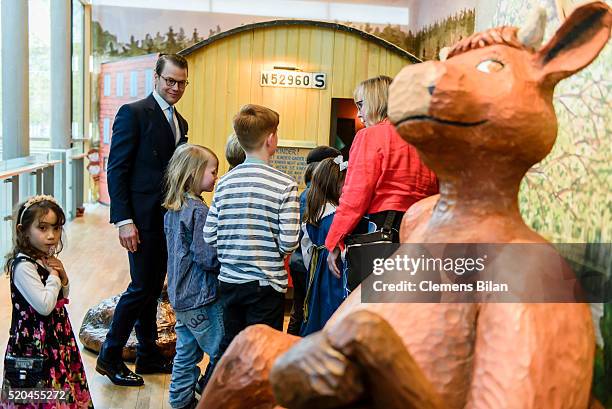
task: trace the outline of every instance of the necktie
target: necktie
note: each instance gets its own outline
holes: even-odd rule
[[[177,133],[173,116],[174,110],[173,106],[169,106],[168,109],[169,115],[168,120],[175,140],[176,142],[177,137]]]

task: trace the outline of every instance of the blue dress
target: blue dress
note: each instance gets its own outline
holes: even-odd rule
[[[305,224],[306,233],[312,243],[308,248],[302,248],[303,253],[309,252],[310,258],[310,264],[308,270],[308,276],[307,291],[304,306],[304,321],[301,327],[300,335],[305,336],[322,329],[325,324],[340,305],[346,297],[345,284],[345,278],[336,278],[329,269],[327,263],[328,251],[325,247],[325,240],[331,226],[335,213],[331,213],[321,219],[318,227],[311,224]],[[345,270],[342,265],[341,271]]]

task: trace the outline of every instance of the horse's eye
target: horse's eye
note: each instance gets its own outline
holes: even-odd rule
[[[480,62],[476,68],[480,71],[486,73],[492,73],[500,71],[504,68],[504,64],[497,60],[493,59],[489,59],[484,61]]]

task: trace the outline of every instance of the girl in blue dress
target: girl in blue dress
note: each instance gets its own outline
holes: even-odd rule
[[[314,171],[306,202],[306,207],[302,225],[303,237],[301,241],[301,246],[304,262],[308,272],[308,279],[306,296],[304,306],[304,320],[299,333],[302,337],[322,329],[325,324],[346,297],[345,284],[345,278],[334,276],[327,266],[328,251],[325,247],[325,240],[332,223],[345,178],[347,164],[341,156],[322,160]]]

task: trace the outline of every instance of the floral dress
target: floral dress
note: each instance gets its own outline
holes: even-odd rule
[[[84,368],[76,340],[72,328],[65,305],[68,301],[60,290],[55,308],[48,316],[39,315],[19,291],[14,283],[13,276],[16,264],[22,262],[30,262],[35,264],[43,285],[49,276],[49,271],[34,260],[25,256],[18,256],[11,269],[11,280],[10,284],[12,304],[12,320],[6,354],[12,353],[19,356],[29,356],[40,354],[44,356],[43,371],[44,384],[43,388],[66,391],[66,400],[54,402],[40,403],[16,404],[12,402],[0,402],[0,408],[48,409],[63,408],[70,409],[93,408]]]

